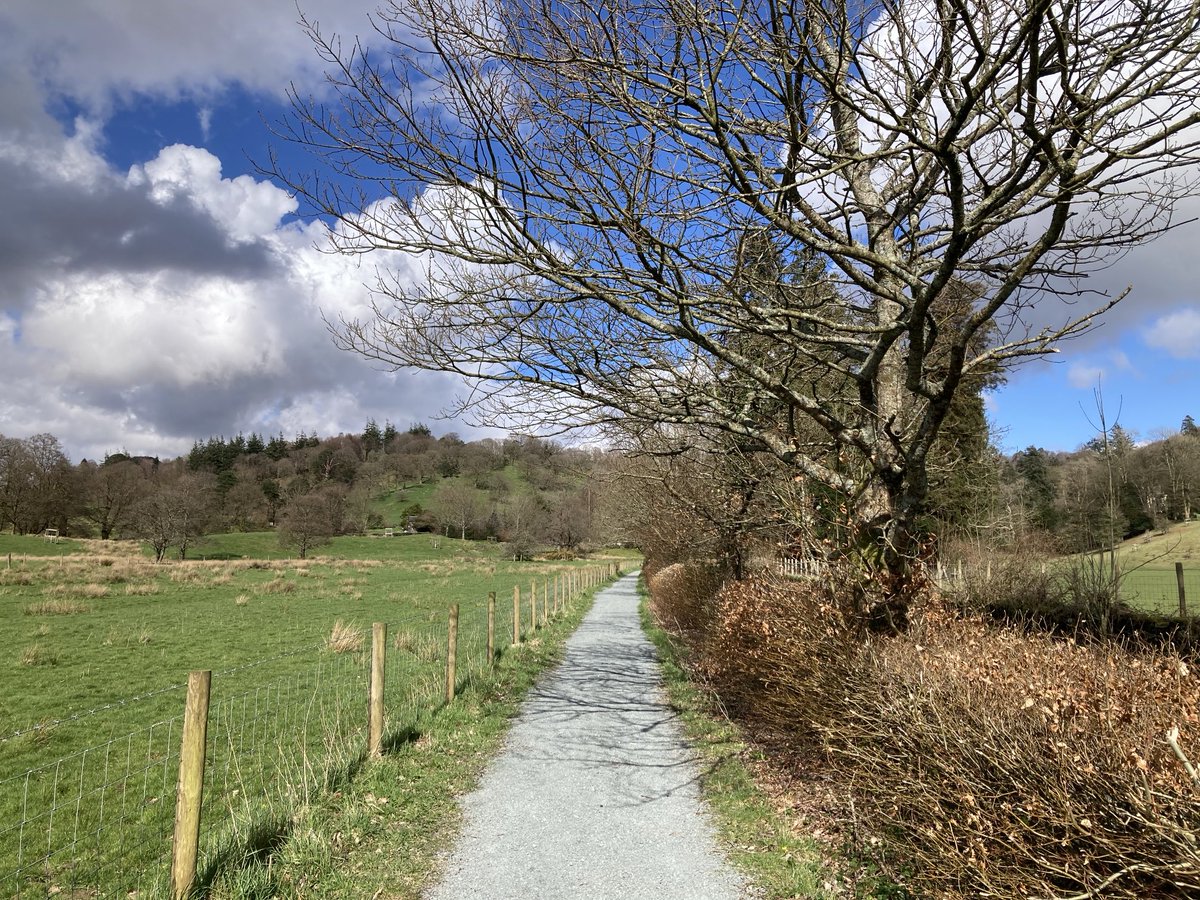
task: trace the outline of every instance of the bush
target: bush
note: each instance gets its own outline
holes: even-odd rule
[[[820,736],[820,729],[841,710],[845,683],[860,654],[866,634],[835,600],[831,588],[814,582],[793,582],[766,576],[725,584],[714,600],[712,621],[701,654],[702,673],[711,680],[728,708],[760,725],[802,741]]]
[[[872,646],[843,690],[848,702],[823,730],[832,759],[853,779],[863,803],[907,858],[917,863],[915,881],[935,896],[1045,896],[1194,897],[1200,889],[1200,859],[1195,836],[1200,826],[1200,792],[1166,740],[1169,730],[1178,727],[1184,749],[1200,743],[1200,686],[1181,660],[1159,653],[1133,653],[1110,644],[1085,647],[1039,634],[1027,635],[931,609],[906,635]]]
[[[692,643],[701,641],[710,624],[712,599],[721,586],[722,577],[715,567],[703,563],[689,562],[672,564],[654,571],[647,579],[653,612],[660,624]]]
[[[1083,645],[1044,633],[1005,627],[931,599],[915,606],[911,625],[903,635],[875,636],[848,611],[856,608],[835,574],[825,585],[761,577],[725,585],[712,602],[699,665],[730,711],[788,747],[819,747],[861,815],[911,869],[906,880],[919,897],[1200,897],[1200,783],[1194,780],[1168,739],[1170,734],[1184,756],[1200,757],[1200,682],[1178,655],[1102,642]],[[685,567],[667,567],[654,580],[656,608],[694,610]],[[1027,570],[1009,573],[993,568],[993,576],[1027,597],[1041,597],[1044,584]]]

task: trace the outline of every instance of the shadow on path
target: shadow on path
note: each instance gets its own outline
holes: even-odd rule
[[[637,573],[598,593],[593,608],[568,643],[563,663],[539,683],[526,702],[501,755],[491,763],[478,789],[463,799],[465,829],[442,883],[426,896],[431,900],[474,898],[643,898],[729,900],[741,896],[742,883],[717,852],[714,833],[703,814],[697,783],[699,772],[674,714],[663,698],[655,650],[642,632],[638,616]]]

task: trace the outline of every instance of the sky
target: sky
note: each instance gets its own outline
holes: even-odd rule
[[[164,0],[7,0],[0,8],[0,406],[0,434],[13,437],[52,432],[75,461],[117,451],[173,457],[209,435],[359,432],[369,418],[406,427],[419,421],[470,438],[485,434],[465,422],[434,419],[463,387],[449,376],[406,371],[389,373],[334,347],[324,320],[366,312],[374,267],[417,270],[414,261],[391,256],[346,257],[324,252],[325,225],[300,218],[295,200],[258,171],[273,145],[288,167],[309,163],[272,137],[270,125],[286,116],[285,88],[321,95],[321,63],[301,29],[294,0]],[[987,398],[997,442],[1009,452],[1034,444],[1054,450],[1072,450],[1094,435],[1096,386],[1102,389],[1107,415],[1146,440],[1200,412],[1200,227],[1186,224],[1091,277],[1091,288],[1132,292],[1092,333],[1067,343],[1052,361],[1027,364]],[[302,9],[326,30],[370,39],[371,1],[302,0]],[[1179,221],[1200,216],[1200,197],[1180,207]]]

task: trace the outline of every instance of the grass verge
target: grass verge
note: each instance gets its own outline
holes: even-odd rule
[[[717,712],[713,695],[691,680],[686,669],[686,648],[656,624],[649,610],[644,582],[638,583],[642,596],[641,615],[643,628],[658,651],[670,704],[678,713],[688,739],[700,756],[702,772],[701,786],[729,858],[757,886],[767,900],[787,898],[821,898],[833,896],[835,880],[823,865],[820,845],[810,837],[796,833],[782,813],[776,809],[767,793],[756,783],[750,766],[757,754],[743,738],[736,726]]]
[[[539,629],[518,648],[504,648],[492,673],[466,681],[454,703],[434,709],[414,709],[390,716],[384,758],[368,764],[331,793],[317,797],[296,810],[283,833],[266,848],[247,852],[241,861],[215,876],[207,895],[214,900],[251,900],[255,898],[371,898],[381,900],[416,898],[440,873],[461,823],[457,797],[475,787],[489,759],[496,753],[522,700],[540,673],[560,660],[564,643],[592,604],[590,593],[547,627]]]

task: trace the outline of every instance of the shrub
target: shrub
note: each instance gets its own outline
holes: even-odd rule
[[[722,577],[715,567],[703,563],[690,562],[673,564],[658,570],[647,578],[654,615],[663,626],[692,642],[700,642],[711,624],[713,599],[721,587]]]
[[[1200,746],[1200,685],[1182,661],[1161,653],[1134,653],[1112,645],[1081,646],[1041,634],[1028,635],[930,609],[906,635],[871,646],[843,688],[846,705],[823,729],[831,756],[853,780],[865,807],[916,867],[916,884],[935,896],[1021,896],[1194,897],[1200,889],[1200,856],[1194,836],[1200,827],[1200,792],[1166,740],[1169,729],[1178,728],[1183,749]]]
[[[844,683],[857,663],[865,637],[828,587],[814,582],[790,582],[768,576],[727,583],[715,597],[712,622],[701,652],[702,670],[713,682],[728,707],[770,729],[797,738],[818,738],[820,728],[839,712],[844,693]]]

